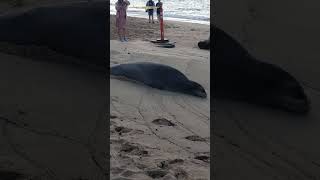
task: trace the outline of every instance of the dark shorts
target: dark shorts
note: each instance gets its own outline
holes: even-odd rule
[[[153,9],[149,9],[148,12],[148,14],[149,16],[154,14],[154,13]]]

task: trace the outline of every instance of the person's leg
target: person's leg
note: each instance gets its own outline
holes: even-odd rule
[[[120,41],[123,42],[124,40],[124,28],[122,26],[121,30]]]
[[[127,35],[126,28],[123,28],[123,40],[127,42],[128,41],[126,37]]]
[[[122,40],[121,33],[121,28],[119,27],[117,27],[119,40],[121,41]]]
[[[154,18],[152,13],[152,23],[154,23]]]
[[[119,39],[121,39],[121,33],[120,35],[121,31],[120,33],[121,30],[119,24],[119,20],[117,16],[116,21],[116,27]]]
[[[149,24],[150,22],[151,24],[151,19],[150,18],[151,18],[149,13]]]

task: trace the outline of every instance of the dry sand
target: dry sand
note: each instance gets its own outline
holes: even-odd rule
[[[198,49],[197,44],[199,40],[209,39],[208,38],[210,31],[209,26],[207,25],[188,23],[172,21],[164,21],[164,30],[165,38],[167,38],[172,42],[178,42],[177,46],[181,48],[183,47],[187,48]],[[145,41],[154,40],[160,37],[160,26],[157,20],[155,20],[155,24],[148,23],[148,19],[141,18],[127,17],[127,31],[129,40],[136,40]],[[117,40],[118,38],[117,31],[115,25],[115,16],[111,14],[110,21],[110,40]]]
[[[197,47],[197,41],[209,38],[209,26],[196,24],[172,22],[166,22],[165,35],[171,41],[176,41],[176,47],[171,49],[160,48],[147,41],[159,37],[159,24],[149,24],[146,19],[128,17],[128,28],[130,41],[126,43],[111,39],[111,65],[120,63],[139,62],[143,61],[161,63],[177,68],[189,78],[201,84],[205,89],[208,95],[207,100],[182,94],[158,90],[136,83],[115,79],[110,79],[111,107],[110,131],[111,149],[111,175],[112,179],[124,178],[129,179],[146,180],[155,178],[162,179],[181,179],[192,180],[209,179],[210,169],[210,105],[210,62],[209,51],[201,50]],[[114,15],[111,19],[111,35],[113,39],[117,39],[114,29]]]

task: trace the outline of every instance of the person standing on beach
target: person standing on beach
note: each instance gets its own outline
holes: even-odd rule
[[[131,3],[127,0],[118,0],[115,5],[116,11],[116,26],[118,30],[118,32],[119,38],[121,42],[126,41],[127,41],[126,36],[126,30],[125,25],[126,27],[127,12],[126,14],[127,8],[130,4]]]
[[[158,0],[157,4],[156,2],[157,11],[156,9],[157,15],[157,19],[159,23],[160,21],[160,8],[162,8],[162,4],[161,0]]]
[[[155,5],[153,0],[148,0],[148,2],[146,4],[147,9],[146,12],[148,12],[149,18],[149,24],[151,22],[150,19],[151,17],[152,19],[152,23],[154,23],[153,15],[154,13],[154,9]]]

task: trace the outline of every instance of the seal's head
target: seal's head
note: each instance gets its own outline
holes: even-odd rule
[[[190,84],[187,90],[186,91],[187,94],[189,94],[199,97],[203,98],[207,98],[207,95],[205,89],[199,84],[193,81],[190,81]]]
[[[287,81],[282,84],[282,91],[279,92],[282,93],[280,92],[284,93],[279,98],[279,105],[280,105],[288,111],[297,113],[301,114],[305,114],[309,112],[311,107],[310,106],[310,101],[306,94],[305,93],[303,87],[297,82],[295,82],[291,80],[292,81]]]
[[[198,47],[201,49],[210,49],[210,39],[209,39],[207,40],[206,40],[198,42]]]
[[[269,86],[266,86],[264,90],[264,94],[261,94],[258,99],[260,100],[257,102],[263,102],[276,108],[279,108],[292,113],[301,114],[307,114],[310,110],[311,109],[310,105],[310,101],[299,82],[289,74],[284,71],[282,71],[282,76],[278,73],[278,78],[273,80],[268,83]]]

